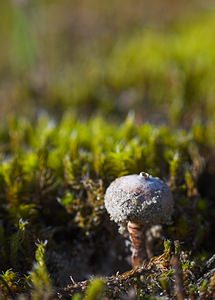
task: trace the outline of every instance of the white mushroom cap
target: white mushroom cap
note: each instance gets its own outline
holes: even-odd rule
[[[124,224],[129,221],[146,226],[156,225],[169,222],[173,211],[173,200],[171,192],[167,184],[158,178],[150,176],[146,173],[142,172],[138,175],[130,175],[121,177],[114,180],[106,190],[105,199],[105,206],[112,219],[119,224]]]

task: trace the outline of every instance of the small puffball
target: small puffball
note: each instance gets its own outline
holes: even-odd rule
[[[173,210],[173,201],[172,194],[167,184],[158,178],[150,176],[149,174],[142,172],[138,175],[130,175],[121,177],[114,180],[106,190],[105,199],[105,206],[112,219],[119,224],[124,224],[130,221],[147,227],[153,225],[167,223],[170,221]]]

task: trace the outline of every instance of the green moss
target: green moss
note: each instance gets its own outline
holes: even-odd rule
[[[42,242],[38,241],[36,247],[37,245],[36,253],[35,251],[35,256],[36,262],[34,263],[32,272],[30,274],[30,282],[32,283],[33,289],[31,297],[35,300],[38,300],[44,297],[50,298],[52,296],[53,292],[51,280],[46,266],[45,257],[45,249],[47,242],[48,241]]]
[[[171,257],[175,257],[182,271],[183,285],[187,298],[213,299],[215,278],[210,272],[215,266],[206,261],[214,252],[215,217],[214,190],[215,103],[214,98],[215,30],[214,11],[205,11],[182,22],[178,20],[162,26],[143,26],[142,19],[136,23],[137,14],[133,12],[127,1],[112,1],[107,10],[97,1],[93,1],[93,13],[81,18],[95,27],[85,42],[76,43],[82,39],[79,26],[72,26],[63,13],[68,11],[82,13],[83,5],[76,2],[53,5],[52,1],[1,1],[0,33],[6,40],[1,42],[0,63],[0,73],[2,78],[0,98],[1,104],[0,151],[0,298],[41,299],[45,298],[56,299],[61,295],[67,299],[124,299],[128,298],[147,299],[174,298],[177,273],[171,264]],[[120,176],[137,173],[144,171],[167,181],[172,191],[175,205],[172,224],[164,226],[158,237],[153,240],[153,259],[138,270],[110,276],[106,276],[129,268],[129,250],[108,217],[104,207],[104,193],[111,181]],[[126,31],[113,22],[110,11],[113,4],[120,12],[115,19],[122,18]],[[94,274],[99,276],[104,273],[104,279],[79,280]],[[108,34],[101,29],[104,22],[108,24]],[[86,3],[87,11],[91,12],[91,4]],[[136,26],[131,26],[130,21],[135,19]]]
[[[205,168],[197,169],[203,156],[205,160],[213,149],[210,142],[206,139],[202,148],[202,141],[190,132],[145,124],[136,125],[131,115],[119,126],[113,123],[109,124],[101,118],[93,119],[86,122],[82,122],[67,114],[60,123],[50,126],[50,119],[42,117],[36,124],[31,124],[26,120],[16,119],[13,134],[4,141],[8,147],[7,153],[2,151],[2,159],[0,168],[1,192],[1,199],[0,210],[2,221],[0,238],[3,245],[1,249],[2,271],[12,268],[10,274],[16,277],[5,276],[4,280],[10,285],[15,284],[17,275],[23,282],[21,292],[33,289],[31,296],[39,299],[44,293],[54,295],[55,289],[51,282],[50,275],[45,263],[45,244],[39,243],[35,250],[35,243],[38,239],[49,240],[48,259],[57,248],[55,235],[59,232],[63,235],[60,239],[61,243],[67,243],[65,234],[79,232],[74,241],[81,243],[81,239],[90,239],[91,244],[95,243],[95,249],[102,231],[105,236],[111,229],[103,203],[105,189],[114,178],[125,174],[138,173],[143,170],[170,180],[175,203],[175,209],[172,225],[164,228],[164,234],[172,240],[179,239],[183,244],[183,249],[189,252],[193,252],[198,258],[203,249],[207,252],[210,246],[211,227],[213,223],[213,208],[209,198],[200,196],[198,190],[198,179]],[[166,241],[164,255],[159,263],[162,270],[155,278],[155,273],[149,267],[147,280],[138,279],[137,289],[141,299],[147,299],[149,293],[156,294],[159,289],[168,294],[171,289],[170,279],[173,275],[168,262],[172,252],[171,243]],[[192,268],[192,260],[183,256],[182,250],[178,249],[176,254],[181,256],[182,269],[185,275],[187,286],[195,285],[196,281],[188,276]],[[18,136],[18,132],[22,132],[22,138],[14,144],[14,136]],[[113,236],[108,235],[103,237],[112,241]],[[2,282],[4,293],[9,292]],[[27,273],[33,268],[30,277],[26,277]],[[136,287],[135,278],[130,287]],[[20,289],[14,289],[13,293],[19,293]],[[146,291],[144,297],[142,292],[143,286]],[[204,147],[207,147],[207,157],[205,155]],[[36,264],[33,257],[36,250]],[[62,259],[63,269],[66,263]],[[8,131],[7,125],[3,130]]]

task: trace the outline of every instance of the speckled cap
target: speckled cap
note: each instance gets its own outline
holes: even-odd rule
[[[130,175],[121,177],[114,180],[106,190],[105,199],[105,206],[112,219],[119,224],[124,224],[129,221],[147,226],[166,223],[170,221],[173,210],[173,200],[171,192],[166,183],[156,177],[153,177],[146,173],[142,172],[138,175]]]

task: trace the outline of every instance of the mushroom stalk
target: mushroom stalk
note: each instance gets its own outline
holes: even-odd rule
[[[128,228],[129,235],[131,242],[131,250],[132,252],[131,261],[133,268],[136,268],[142,264],[145,259],[147,259],[147,256],[145,244],[145,233],[142,226],[136,223],[129,221],[127,225],[127,230]]]

